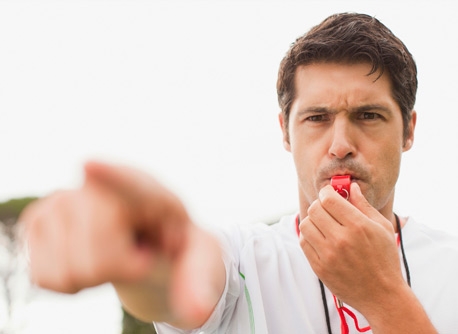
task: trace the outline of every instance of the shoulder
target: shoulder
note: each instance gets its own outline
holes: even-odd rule
[[[297,244],[297,236],[295,228],[295,214],[281,217],[278,222],[270,223],[236,224],[222,227],[215,231],[216,234],[225,245],[231,248],[241,249],[248,244],[252,243],[254,240],[258,241],[267,240],[272,241],[272,239],[278,239],[283,242],[287,242],[290,240]]]
[[[458,279],[458,237],[454,235],[417,222],[410,218],[402,230],[406,258],[410,269],[411,279],[411,285],[413,290],[424,307],[428,315],[440,333],[452,333],[457,327],[457,322],[456,317],[449,311],[458,308],[458,286],[456,282]]]
[[[402,230],[403,234],[403,241],[408,262],[414,277],[419,280],[420,275],[425,281],[425,286],[430,286],[430,282],[435,281],[444,281],[449,282],[458,280],[458,242],[457,236],[428,226],[417,222],[410,218]]]
[[[295,226],[295,219],[296,215],[289,215],[281,218],[278,222],[271,224],[263,224],[261,223],[250,226],[243,226],[241,229],[241,243],[239,246],[242,251],[249,251],[251,250],[255,252],[266,253],[270,253],[274,252],[298,247],[298,238]]]
[[[437,249],[439,251],[447,251],[458,254],[458,236],[441,230],[439,230],[418,222],[411,218],[409,218],[403,230],[403,235],[405,242],[405,244],[414,250],[424,249],[430,251]]]
[[[250,265],[267,261],[270,263],[280,262],[279,257],[296,258],[302,262],[304,257],[299,245],[298,238],[295,226],[295,215],[289,215],[281,218],[278,222],[271,224],[258,223],[254,224],[238,225],[226,226],[218,230],[218,234],[225,256],[229,263],[233,263],[238,268],[245,265]]]

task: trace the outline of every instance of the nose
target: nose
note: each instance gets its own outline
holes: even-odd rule
[[[355,135],[352,131],[352,128],[349,119],[335,119],[332,129],[332,134],[331,143],[329,149],[329,154],[332,158],[343,159],[355,155],[356,151],[354,140]]]

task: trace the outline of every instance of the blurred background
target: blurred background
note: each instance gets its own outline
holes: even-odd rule
[[[458,89],[456,2],[450,1],[227,1],[126,1],[48,1],[0,1],[0,142],[2,149],[0,181],[0,202],[31,196],[43,196],[57,189],[79,186],[82,180],[82,164],[91,159],[134,165],[154,175],[181,196],[196,221],[203,225],[247,224],[259,221],[271,221],[298,208],[295,173],[291,157],[282,147],[275,88],[278,65],[289,46],[296,38],[331,14],[346,11],[363,12],[377,17],[402,39],[415,57],[419,71],[419,88],[416,107],[418,116],[415,146],[404,157],[401,176],[397,188],[396,211],[426,224],[458,235],[458,222],[454,208],[457,201],[458,177],[456,177],[458,133],[457,107],[453,105]],[[121,333],[122,311],[111,286],[102,286],[71,296],[56,294],[27,287],[32,293],[0,299],[0,333]],[[16,290],[25,291],[27,284],[20,285]]]

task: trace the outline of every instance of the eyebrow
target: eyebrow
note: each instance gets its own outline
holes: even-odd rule
[[[352,109],[351,112],[365,112],[369,111],[374,110],[382,111],[388,114],[392,114],[393,111],[389,108],[383,105],[377,104],[370,104],[366,105],[363,105]]]
[[[392,110],[389,108],[380,104],[368,104],[360,106],[350,109],[350,113],[357,113],[366,112],[374,110],[378,110],[388,114],[392,114]],[[314,113],[323,114],[335,114],[339,112],[337,110],[326,107],[315,106],[311,106],[301,110],[298,113],[299,117],[301,115]]]
[[[308,107],[304,109],[299,110],[297,114],[299,116],[305,115],[308,114],[333,114],[337,113],[337,111],[326,107],[320,107],[316,106],[314,107]]]

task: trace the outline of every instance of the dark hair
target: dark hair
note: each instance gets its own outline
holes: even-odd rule
[[[409,124],[416,98],[417,84],[417,71],[415,61],[405,45],[388,28],[375,18],[365,14],[349,13],[343,13],[330,16],[294,42],[281,62],[277,82],[277,92],[280,108],[284,114],[286,130],[288,127],[291,104],[295,98],[295,73],[298,66],[316,63],[331,62],[349,64],[365,62],[373,65],[368,75],[375,73],[379,74],[378,78],[386,71],[391,79],[393,99],[398,103],[402,113],[404,129],[404,140],[409,134]]]

